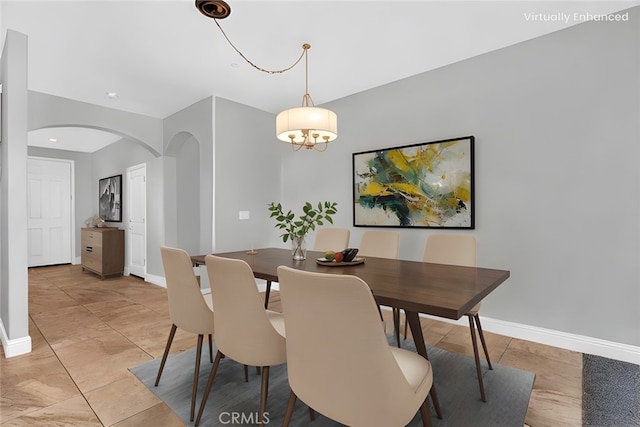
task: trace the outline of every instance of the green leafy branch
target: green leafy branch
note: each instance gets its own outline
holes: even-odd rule
[[[271,213],[270,217],[275,218],[277,223],[276,228],[286,231],[280,236],[285,244],[290,238],[299,237],[304,237],[311,230],[315,230],[315,227],[324,225],[324,221],[333,224],[333,220],[331,216],[337,213],[337,202],[319,202],[315,208],[310,202],[306,202],[303,206],[303,214],[299,215],[297,219],[294,213],[290,210],[285,213],[284,212],[281,204],[272,202],[267,206]]]

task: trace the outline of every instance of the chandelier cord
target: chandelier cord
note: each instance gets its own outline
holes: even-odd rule
[[[278,74],[283,73],[290,70],[296,66],[305,56],[307,51],[310,47],[310,45],[305,43],[303,46],[303,51],[299,58],[291,65],[283,69],[275,70],[269,70],[258,66],[251,61],[232,43],[230,39],[222,28],[218,22],[218,19],[213,19],[227,41],[234,50],[249,64],[256,69],[263,72],[270,74]],[[307,85],[308,88],[308,82]]]

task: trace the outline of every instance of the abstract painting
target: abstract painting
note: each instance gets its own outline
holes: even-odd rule
[[[99,216],[106,222],[122,222],[122,175],[117,175],[112,177],[104,178],[99,180]]]
[[[353,220],[354,226],[442,228],[461,229],[471,229],[475,228],[474,213],[474,136],[456,138],[357,153],[353,154],[354,203]]]

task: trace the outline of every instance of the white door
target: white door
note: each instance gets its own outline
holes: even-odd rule
[[[134,166],[127,169],[128,197],[128,212],[127,255],[127,262],[129,273],[142,278],[146,278],[146,169],[146,165],[142,165]]]
[[[35,158],[29,157],[28,162],[28,263],[29,267],[47,265],[72,263],[72,193],[71,189],[72,175],[72,161],[66,160]]]

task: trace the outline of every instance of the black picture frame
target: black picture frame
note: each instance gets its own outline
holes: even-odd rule
[[[438,228],[443,229],[475,229],[474,154],[474,136],[461,137],[374,150],[360,152],[352,154],[353,180],[353,226],[360,227]]]
[[[99,180],[99,216],[106,222],[122,222],[122,174],[100,179]]]

